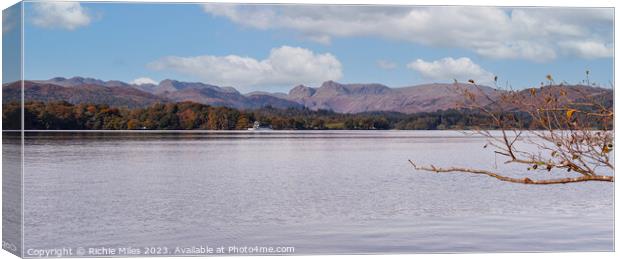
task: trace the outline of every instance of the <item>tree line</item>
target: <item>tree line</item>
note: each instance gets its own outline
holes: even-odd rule
[[[252,110],[241,110],[225,107],[219,107],[190,102],[155,104],[148,107],[131,109],[98,104],[74,104],[67,102],[49,102],[29,101],[24,104],[24,128],[30,130],[133,130],[137,129],[150,130],[190,130],[194,129],[211,130],[242,130],[251,127],[256,120],[263,126],[270,127],[275,130],[387,130],[391,129],[412,130],[470,129],[478,127],[494,129],[490,116],[469,111],[452,109],[443,111],[408,114],[393,112],[373,112],[353,114],[344,114],[326,110],[310,110],[306,108],[297,108],[279,109],[268,107]],[[21,122],[20,102],[11,102],[3,105],[3,129],[19,129]],[[528,128],[527,118],[523,118],[523,126]]]

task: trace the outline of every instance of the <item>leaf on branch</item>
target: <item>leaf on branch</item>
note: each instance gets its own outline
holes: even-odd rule
[[[545,97],[545,100],[548,105],[550,103],[554,100],[550,97]]]
[[[605,154],[609,153],[610,151],[611,150],[607,147],[609,146],[603,146],[602,152]]]
[[[566,116],[568,120],[572,120],[571,119],[573,115],[576,111],[577,110],[571,109],[570,109],[566,111]]]
[[[563,88],[560,92],[561,97],[562,96],[566,96],[567,94],[565,90]]]
[[[553,78],[551,74],[548,74],[546,77],[547,80],[552,81],[553,81]]]

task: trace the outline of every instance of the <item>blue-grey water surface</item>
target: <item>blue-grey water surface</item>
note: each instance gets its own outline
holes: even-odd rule
[[[501,182],[486,176],[463,174],[437,174],[412,170],[408,158],[424,164],[465,166],[496,170],[512,175],[527,175],[526,166],[506,166],[489,149],[483,149],[484,139],[447,131],[337,131],[275,132],[185,132],[180,133],[68,132],[27,133],[25,143],[24,192],[24,220],[25,248],[45,249],[61,247],[168,246],[293,246],[297,254],[456,252],[531,251],[613,251],[613,184],[600,182],[539,186]],[[537,172],[542,177],[549,177],[547,173]]]

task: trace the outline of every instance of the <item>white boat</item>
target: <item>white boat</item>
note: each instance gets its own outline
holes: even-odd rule
[[[267,126],[261,126],[261,125],[259,121],[255,121],[252,128],[248,128],[248,130],[253,131],[268,131],[272,130],[272,128]]]

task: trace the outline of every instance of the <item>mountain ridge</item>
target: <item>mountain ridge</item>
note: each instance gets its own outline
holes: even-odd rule
[[[70,78],[56,77],[46,80],[25,80],[25,96],[27,100],[50,101],[67,101],[73,103],[87,102],[132,107],[144,107],[155,103],[188,101],[217,106],[223,106],[241,109],[253,109],[268,106],[284,109],[289,108],[307,108],[313,110],[325,109],[341,113],[356,113],[381,111],[407,113],[430,112],[455,108],[463,101],[462,91],[455,91],[457,87],[469,89],[476,88],[492,98],[496,98],[502,91],[488,86],[475,86],[471,84],[450,84],[434,83],[392,88],[378,83],[363,83],[345,84],[327,80],[317,87],[311,87],[300,84],[291,88],[288,93],[272,93],[259,91],[243,94],[232,87],[224,87],[198,82],[184,82],[166,78],[157,84],[133,84],[115,80],[104,81],[99,79],[83,77],[74,77]],[[19,82],[3,84],[4,101],[19,100]],[[613,93],[612,89],[588,86],[576,85],[574,86],[555,86],[564,88],[579,87],[584,91],[598,94]],[[482,106],[489,101],[480,97]]]

